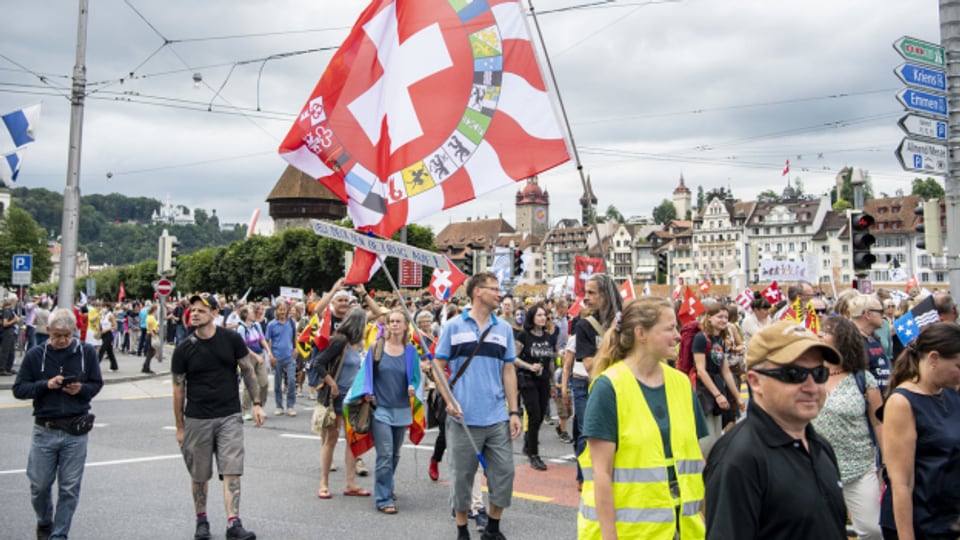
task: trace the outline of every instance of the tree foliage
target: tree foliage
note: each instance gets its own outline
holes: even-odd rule
[[[30,215],[27,211],[17,206],[13,206],[8,209],[7,213],[0,216],[0,282],[9,284],[12,276],[12,257],[17,254],[32,254],[32,260],[31,283],[41,283],[47,280],[50,276],[52,265],[44,231]]]
[[[911,194],[919,196],[926,200],[933,200],[945,198],[945,190],[939,181],[931,177],[927,177],[926,179],[916,178],[913,180]]]
[[[844,167],[841,174],[841,189],[838,195],[835,184],[831,189],[830,194],[831,202],[835,204],[840,199],[847,201],[852,205],[855,201],[853,187],[851,180],[854,169],[851,167]],[[867,171],[863,171],[865,179],[863,186],[863,193],[864,201],[869,200],[874,198],[872,182]]]
[[[702,186],[698,185],[697,189],[696,204],[696,208],[698,212],[702,210],[706,203],[707,199],[704,190]]]
[[[623,215],[615,206],[611,204],[607,208],[605,215],[605,222],[613,222],[621,224],[625,223],[625,219]]]
[[[673,202],[666,199],[664,199],[661,204],[654,208],[652,214],[655,223],[661,225],[666,224],[677,218],[677,212]]]

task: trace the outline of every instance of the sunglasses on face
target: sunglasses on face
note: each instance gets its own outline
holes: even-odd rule
[[[825,314],[829,311],[825,308],[821,308],[823,309],[818,308],[814,310],[816,314],[821,315]]]
[[[819,366],[812,368],[806,368],[793,365],[789,365],[780,368],[770,369],[753,369],[755,372],[772,377],[784,383],[791,384],[803,384],[811,374],[815,383],[821,384],[826,382],[829,377],[829,369],[825,366]]]

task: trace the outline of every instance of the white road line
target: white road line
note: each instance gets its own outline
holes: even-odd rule
[[[175,459],[182,459],[182,454],[171,454],[169,455],[165,455],[128,459],[86,463],[84,467],[89,467],[106,466],[148,462]],[[21,474],[25,473],[27,469],[17,469],[15,470],[8,470],[0,471],[0,475]]]

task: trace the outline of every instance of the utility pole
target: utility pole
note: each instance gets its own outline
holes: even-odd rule
[[[940,18],[941,44],[944,48],[946,63],[948,110],[948,173],[945,179],[945,200],[947,240],[946,258],[951,295],[955,298],[960,298],[960,178],[960,0],[939,0]],[[927,225],[939,227],[939,223]]]
[[[68,170],[64,195],[61,234],[60,277],[58,292],[58,307],[69,309],[73,307],[76,275],[76,259],[78,248],[78,240],[80,197],[79,178],[86,77],[85,59],[87,28],[88,0],[79,0],[79,10],[76,54],[71,95],[71,117],[68,156]]]

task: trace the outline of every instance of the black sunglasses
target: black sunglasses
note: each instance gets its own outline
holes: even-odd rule
[[[755,372],[772,377],[782,382],[789,384],[800,384],[804,383],[809,375],[812,375],[814,382],[821,384],[826,382],[829,377],[829,369],[825,366],[819,366],[812,368],[806,368],[793,365],[790,365],[779,368],[773,369],[763,369],[753,368]]]

